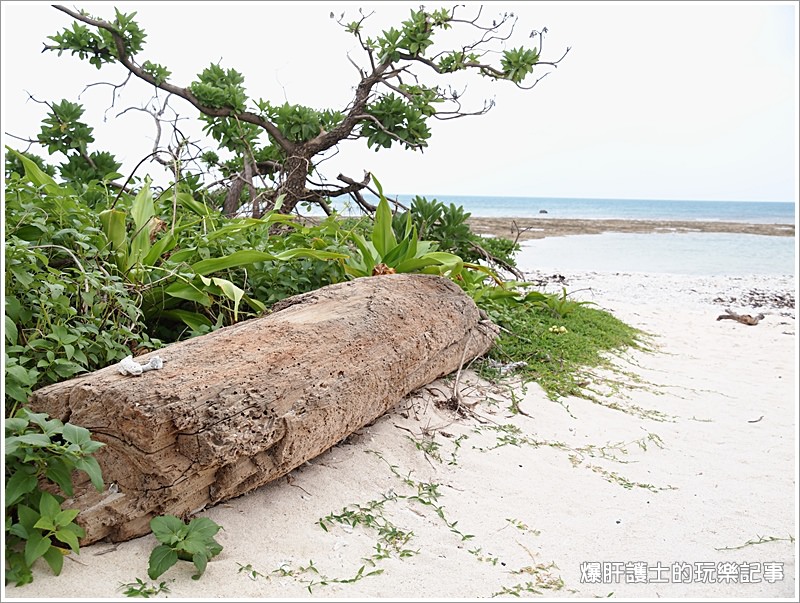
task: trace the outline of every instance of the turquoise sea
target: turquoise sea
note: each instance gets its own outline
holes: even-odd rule
[[[525,242],[518,258],[519,265],[525,269],[539,269],[547,271],[651,272],[700,275],[796,274],[796,237],[787,237],[716,233],[658,233],[648,234],[606,233],[598,235],[580,235],[548,238]],[[430,200],[435,198],[444,203],[460,205],[477,217],[537,217],[544,218],[704,221],[728,221],[750,223],[796,224],[796,204],[789,202],[690,201],[611,199],[572,199],[564,198],[425,195]],[[413,198],[409,195],[390,195],[408,206]]]

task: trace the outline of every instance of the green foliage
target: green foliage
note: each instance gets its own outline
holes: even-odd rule
[[[88,152],[88,145],[94,141],[93,128],[80,121],[84,111],[82,105],[63,100],[59,103],[49,105],[51,110],[43,120],[41,130],[37,138],[38,142],[47,149],[49,154],[60,152],[67,156],[67,161],[59,166],[62,178],[72,182],[88,183],[94,180],[102,181],[111,180],[119,176],[117,171],[121,165],[109,152]],[[41,164],[37,164],[40,169],[45,169]],[[23,171],[17,171],[21,175]]]
[[[56,576],[62,571],[63,557],[71,551],[79,553],[79,539],[85,535],[83,529],[74,522],[78,510],[61,510],[60,505],[64,498],[43,488],[43,484],[56,486],[67,496],[73,496],[72,474],[75,470],[85,472],[98,491],[102,491],[103,483],[99,465],[91,455],[104,444],[91,440],[89,431],[84,428],[49,418],[43,413],[34,413],[22,407],[13,416],[5,420],[5,543],[6,583],[14,582],[18,587],[33,580],[31,569],[37,559],[43,558]]]
[[[216,108],[225,107],[244,112],[247,98],[243,85],[244,77],[234,69],[223,70],[218,64],[212,64],[198,75],[198,81],[194,82],[189,86],[189,90],[194,94],[201,103],[209,107]]]
[[[165,67],[159,64],[155,64],[148,60],[146,60],[142,65],[142,69],[152,77],[155,79],[157,86],[165,82],[172,73]]]
[[[115,62],[118,58],[118,53],[112,35],[107,30],[99,28],[94,32],[84,25],[73,23],[72,27],[48,38],[56,44],[46,49],[58,51],[59,56],[65,51],[70,51],[72,55],[77,54],[81,60],[88,59],[90,63],[100,69],[103,64]],[[122,38],[125,51],[127,55],[134,55],[142,50],[146,35],[134,20],[135,12],[128,14],[122,13],[115,8],[115,19],[109,23]]]
[[[524,295],[515,295],[506,288],[497,287],[493,295],[489,290],[475,297],[477,304],[503,329],[496,345],[490,353],[490,358],[500,363],[524,362],[525,366],[519,370],[524,379],[537,382],[552,399],[573,395],[587,398],[585,388],[591,368],[610,366],[607,354],[631,347],[640,347],[641,333],[604,311],[587,307],[584,303],[563,299],[563,295],[548,294],[532,291]],[[560,315],[555,308],[565,312]]]
[[[439,249],[461,256],[465,262],[474,263],[487,259],[481,249],[507,265],[516,266],[513,255],[520,249],[517,243],[501,237],[493,238],[483,238],[471,232],[468,223],[470,213],[452,203],[447,206],[435,199],[430,201],[425,197],[416,196],[412,199],[410,211],[395,216],[393,226],[396,232],[400,232],[409,213],[421,239],[426,239],[437,243]]]
[[[216,541],[214,537],[221,527],[210,519],[201,517],[193,519],[187,524],[176,517],[171,515],[154,517],[150,523],[151,530],[158,541],[162,544],[154,548],[150,555],[148,573],[150,579],[155,580],[175,564],[179,559],[190,561],[196,566],[197,573],[191,577],[195,580],[200,578],[206,569],[208,561],[222,551],[223,547]]]
[[[5,179],[10,180],[15,177],[18,178],[25,175],[24,165],[19,157],[17,153],[6,153],[5,158]],[[55,167],[45,163],[41,157],[29,152],[17,152],[32,161],[39,169],[50,177],[54,177],[56,173]]]
[[[170,589],[167,585],[166,581],[163,581],[158,584],[150,584],[137,577],[134,582],[120,584],[120,588],[124,596],[135,598],[149,598],[164,593],[169,593]]]
[[[376,151],[382,148],[390,148],[394,142],[399,142],[408,149],[427,146],[427,141],[430,137],[430,133],[423,110],[414,103],[410,104],[403,98],[393,94],[389,94],[381,97],[367,108],[367,113],[373,117],[378,123],[367,121],[362,125],[361,133],[366,139],[368,147],[375,147]]]
[[[97,214],[69,187],[58,185],[30,159],[9,149],[9,154],[23,164],[25,175],[7,180],[5,202],[5,307],[6,343],[5,352],[6,404],[25,403],[32,389],[68,378],[84,371],[98,369],[131,353],[131,348],[156,346],[147,335],[135,292],[127,288],[121,276],[110,273],[106,266],[109,258],[108,242],[101,230]]]
[[[412,225],[411,217],[407,216],[404,234],[398,241],[392,226],[392,214],[379,182],[373,177],[380,196],[370,241],[354,231],[349,236],[359,251],[345,261],[345,272],[352,277],[361,277],[392,273],[422,272],[432,274],[455,276],[460,273],[464,265],[461,258],[453,254],[436,251],[436,246],[431,241],[418,241],[416,227]]]
[[[323,130],[329,131],[339,125],[344,117],[341,112],[328,110],[320,111],[305,106],[286,103],[279,105],[273,105],[267,101],[260,100],[256,104],[260,112],[274,123],[285,137],[295,142],[304,142],[318,136]]]
[[[85,111],[82,106],[63,99],[61,102],[51,105],[51,111],[43,121],[41,131],[38,137],[39,142],[48,149],[49,154],[66,149],[74,149],[82,151],[86,151],[88,144],[94,141],[92,134],[93,129],[79,120]]]
[[[503,56],[501,62],[502,69],[505,77],[515,83],[521,83],[528,74],[532,73],[534,67],[537,63],[539,59],[539,55],[536,49],[526,49],[521,47],[516,49],[507,50],[503,52]]]
[[[45,47],[60,54],[67,51],[96,66],[121,61],[134,75],[186,100],[200,111],[205,131],[234,156],[222,161],[210,154],[204,156],[205,163],[218,167],[226,178],[256,164],[259,174],[272,180],[278,193],[287,193],[286,213],[306,199],[321,200],[309,189],[308,178],[317,169],[318,157],[344,140],[360,138],[377,151],[397,144],[414,150],[425,149],[432,134],[427,121],[433,116],[449,119],[460,116],[484,114],[494,103],[484,100],[483,108],[473,112],[463,108],[459,93],[446,83],[446,74],[460,71],[521,85],[539,62],[538,49],[504,48],[514,29],[508,12],[495,22],[481,23],[480,12],[473,18],[456,17],[457,8],[430,11],[421,6],[395,27],[389,27],[373,37],[365,37],[367,15],[354,22],[340,22],[345,31],[355,37],[363,53],[361,66],[352,58],[360,73],[352,100],[342,111],[250,98],[245,89],[243,73],[212,63],[185,86],[165,86],[172,72],[166,65],[138,58],[146,36],[131,15],[115,11],[114,19],[105,22],[61,8],[77,21],[50,38],[55,44]],[[73,180],[104,179],[118,168],[110,156],[89,157],[83,152],[65,164],[66,177]],[[86,132],[72,132],[79,122],[75,119],[53,121],[42,143],[63,148],[85,138]],[[453,28],[465,29],[472,38],[456,48],[435,41],[437,32]],[[435,76],[431,83],[423,83],[423,72],[431,70]],[[79,165],[82,161],[93,167],[91,171]]]

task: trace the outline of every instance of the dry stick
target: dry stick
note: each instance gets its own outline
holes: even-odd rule
[[[469,336],[465,343],[463,352],[460,360],[453,387],[453,392],[452,397],[456,402],[460,409],[462,405],[462,401],[460,393],[458,390],[462,368],[464,363],[468,346],[472,338],[472,333],[470,330]]]

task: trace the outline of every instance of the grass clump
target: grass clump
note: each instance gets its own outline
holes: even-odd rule
[[[559,312],[544,303],[523,301],[517,303],[489,304],[483,308],[502,329],[500,336],[489,357],[493,361],[481,367],[485,377],[499,376],[498,364],[525,362],[516,369],[524,381],[536,381],[552,400],[567,396],[592,397],[587,389],[593,378],[592,369],[603,368],[615,370],[610,356],[629,348],[644,349],[644,333],[628,325],[607,312],[579,302],[562,303]]]

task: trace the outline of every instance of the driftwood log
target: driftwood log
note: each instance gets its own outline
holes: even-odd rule
[[[765,318],[764,314],[760,313],[755,317],[749,314],[741,315],[731,311],[730,309],[725,309],[726,314],[719,315],[716,320],[731,319],[746,325],[753,326],[757,325],[760,321]]]
[[[29,403],[33,409],[90,429],[95,439],[106,444],[97,454],[107,488],[100,494],[85,482],[64,506],[81,510],[78,520],[87,532],[83,545],[105,538],[118,542],[149,533],[149,521],[154,515],[173,514],[185,518],[209,505],[244,494],[293,470],[386,412],[408,394],[489,350],[496,335],[496,326],[480,317],[476,305],[452,281],[436,276],[400,274],[357,279],[284,300],[272,314],[165,347],[135,359],[142,364],[158,354],[165,365],[136,377],[119,374],[116,365],[35,391]]]

